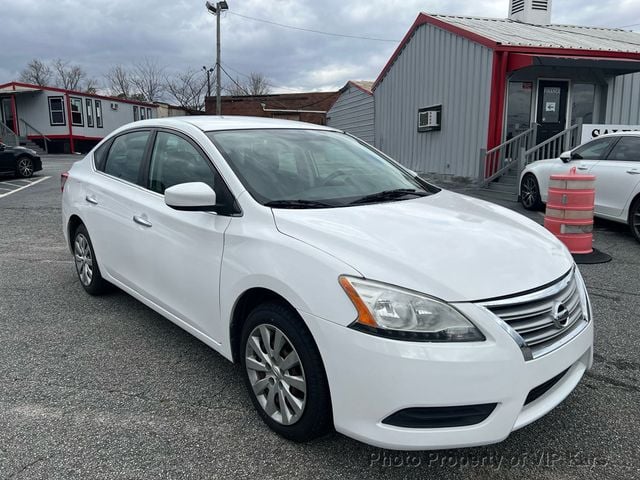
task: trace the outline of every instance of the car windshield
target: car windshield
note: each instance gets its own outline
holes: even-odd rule
[[[261,204],[277,208],[322,208],[411,199],[435,193],[438,189],[404,171],[392,162],[357,140],[344,133],[330,131],[295,129],[256,129],[207,132],[208,136],[222,154],[251,195]]]

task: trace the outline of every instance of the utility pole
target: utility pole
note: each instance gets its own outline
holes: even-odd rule
[[[216,16],[216,114],[221,116],[221,66],[220,59],[221,53],[220,20],[221,13],[229,8],[227,3],[225,0],[221,0],[214,4],[208,1],[206,3],[206,7],[209,12]]]

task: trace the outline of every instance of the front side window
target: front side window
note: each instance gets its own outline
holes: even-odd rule
[[[590,142],[585,145],[580,147],[573,151],[572,156],[574,159],[593,160],[600,160],[605,158],[608,151],[611,146],[617,139],[616,137],[606,137],[597,139]]]
[[[428,195],[438,190],[406,172],[373,150],[346,134],[328,131],[293,129],[242,130],[211,132],[207,133],[251,195],[263,205],[288,207],[293,208],[315,208],[325,206],[335,207],[363,203],[376,203]]]
[[[640,137],[630,136],[622,136],[611,152],[607,159],[609,160],[622,161],[640,162]]]
[[[158,132],[151,157],[148,189],[163,195],[166,188],[182,183],[195,182],[203,182],[215,189],[215,176],[209,163],[191,143],[179,136],[165,132]]]
[[[100,100],[95,100],[96,126],[99,128],[103,128],[103,120],[101,102]]]
[[[83,117],[83,106],[81,98],[74,97],[70,97],[71,114],[72,120],[72,124],[76,126],[84,126]]]
[[[63,97],[48,97],[49,106],[50,124],[53,126],[62,125],[66,125],[65,118],[65,114]]]
[[[86,103],[87,119],[87,126],[90,127],[94,127],[93,103],[91,99],[86,99],[85,105]]]
[[[108,152],[104,169],[105,173],[132,183],[138,183],[140,170],[140,167],[143,161],[147,143],[150,134],[149,131],[138,131],[120,135],[114,139]]]

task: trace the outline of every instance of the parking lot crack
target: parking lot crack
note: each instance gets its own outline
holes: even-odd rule
[[[632,392],[636,393],[640,393],[640,387],[626,382],[613,379],[604,375],[594,373],[590,371],[586,373],[586,376],[600,382]]]
[[[27,464],[21,467],[17,470],[6,477],[6,480],[9,480],[16,477],[18,475],[25,471],[32,466],[42,461],[47,459],[47,457],[39,457]]]

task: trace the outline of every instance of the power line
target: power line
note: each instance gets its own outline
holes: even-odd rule
[[[301,90],[292,88],[275,85],[268,82],[265,82],[265,84],[274,89],[286,90],[290,91],[294,93],[300,93],[300,91]],[[237,74],[242,76],[248,79],[251,79],[251,76],[245,73],[239,71],[229,65],[225,63],[224,65],[230,70]]]
[[[325,35],[330,36],[364,40],[384,42],[398,43],[400,40],[387,39],[371,37],[351,35],[328,32],[289,25],[279,23],[268,20],[253,17],[230,11],[228,13],[236,16],[255,21],[290,29]]]

